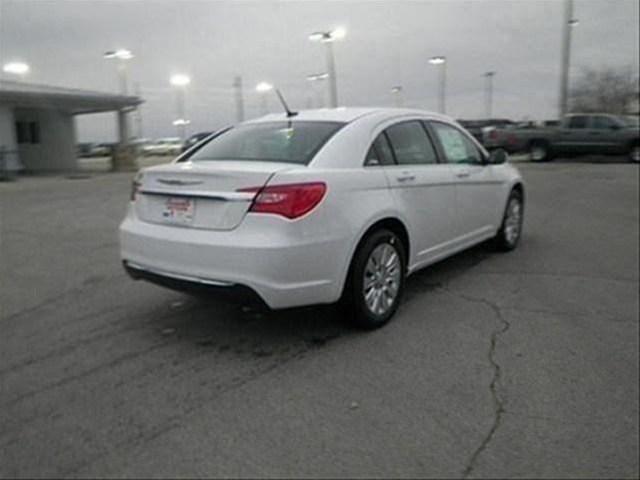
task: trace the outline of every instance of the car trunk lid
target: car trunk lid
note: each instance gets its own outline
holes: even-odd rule
[[[231,161],[212,161],[210,162],[189,162],[169,164],[144,171],[139,185],[135,203],[136,214],[142,221],[191,228],[218,230],[232,230],[240,224],[251,205],[255,192],[240,192],[241,189],[264,186],[274,173],[292,168],[292,164],[267,162]]]

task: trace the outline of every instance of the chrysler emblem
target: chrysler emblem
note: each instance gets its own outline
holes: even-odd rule
[[[203,181],[197,180],[190,180],[168,179],[157,179],[157,182],[167,185],[176,185],[181,186],[194,185],[198,185],[203,183]]]

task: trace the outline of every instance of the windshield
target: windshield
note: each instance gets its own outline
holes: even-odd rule
[[[290,163],[308,164],[316,153],[332,135],[345,124],[337,122],[323,122],[301,121],[299,122],[277,122],[246,124],[233,128],[214,138],[188,159],[193,162],[235,160],[247,161],[284,162]]]

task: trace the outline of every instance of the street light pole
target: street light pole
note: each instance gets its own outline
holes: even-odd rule
[[[446,112],[446,57],[442,56],[435,56],[430,59],[429,63],[436,66],[440,68],[439,105],[439,109],[440,113],[445,114]]]
[[[317,74],[312,74],[307,76],[306,78],[311,84],[311,88],[313,92],[315,89],[316,97],[316,103],[317,103],[316,107],[320,108],[324,107],[324,96],[321,88],[315,88],[314,85],[320,82],[329,78],[329,73],[319,73]]]
[[[236,115],[237,122],[239,123],[244,121],[244,107],[242,87],[242,77],[238,75],[234,79],[233,85],[235,93]]]
[[[185,106],[185,91],[184,87],[178,87],[177,92],[177,113],[178,119],[184,120],[177,124],[180,138],[184,141],[186,138],[186,129]]]
[[[496,72],[492,71],[484,73],[485,81],[485,115],[487,119],[492,118],[493,112],[492,113],[493,101],[493,78]]]
[[[261,93],[260,96],[260,109],[261,115],[266,115],[268,114],[268,110],[267,99],[266,93]]]
[[[335,109],[338,105],[337,83],[335,65],[335,59],[333,49],[333,43],[334,42],[330,41],[325,42],[326,50],[327,72],[329,76],[329,92],[330,106]]]
[[[393,93],[395,106],[399,108],[403,106],[403,101],[402,97],[403,87],[399,85],[397,86],[392,87],[391,92]]]
[[[121,94],[127,95],[128,91],[127,66],[125,60],[119,59],[117,67]]]
[[[135,154],[129,142],[130,141],[129,110],[125,109],[118,110],[118,132],[119,140],[117,149],[112,158],[112,168],[115,170],[124,170],[135,169]],[[127,61],[134,57],[131,51],[124,49],[119,49],[112,51],[108,51],[103,54],[103,58],[108,59],[112,59],[117,61],[117,69],[119,88],[120,95],[128,95]]]
[[[563,30],[562,43],[561,68],[561,78],[559,100],[559,117],[562,118],[567,112],[568,96],[569,76],[571,41],[571,33],[572,27],[577,25],[578,21],[573,18],[573,0],[565,0],[564,5]]]
[[[186,138],[186,127],[189,122],[186,118],[185,107],[185,102],[186,88],[190,83],[191,80],[189,76],[182,74],[175,74],[170,79],[170,83],[177,88],[176,90],[177,112],[178,117],[174,124],[177,127],[180,138],[184,141]]]
[[[106,59],[113,59],[117,60],[117,69],[119,84],[119,90],[122,95],[128,95],[128,78],[127,61],[133,58],[134,56],[131,51],[124,49],[117,49],[119,50],[105,52],[103,56]]]
[[[135,116],[137,128],[137,135],[138,139],[143,138],[143,121],[142,116],[141,105],[137,105],[135,112]],[[140,83],[136,82],[134,86],[134,92],[137,97],[141,97]]]
[[[335,109],[338,105],[337,78],[335,63],[335,58],[333,48],[333,42],[342,38],[346,35],[346,31],[342,28],[338,28],[331,31],[325,31],[315,32],[308,36],[311,41],[318,41],[324,43],[326,47],[326,55],[327,71],[329,80],[328,84],[329,88],[329,96],[330,106]]]
[[[256,90],[260,95],[260,104],[261,114],[265,116],[268,112],[267,103],[267,96],[268,92],[275,88],[270,84],[266,82],[261,82],[256,85]]]

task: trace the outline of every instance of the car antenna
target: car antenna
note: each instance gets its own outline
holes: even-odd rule
[[[278,88],[276,88],[276,93],[285,111],[288,118],[298,115],[298,112],[290,110],[283,96]]]

